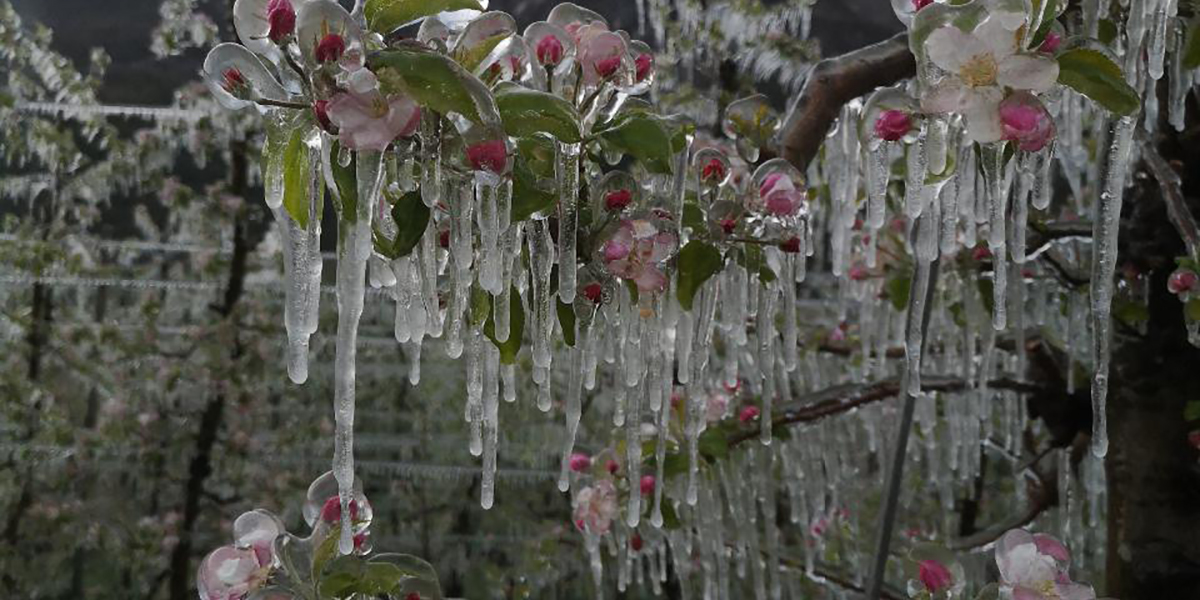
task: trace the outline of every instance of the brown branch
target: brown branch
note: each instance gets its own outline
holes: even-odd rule
[[[780,154],[803,172],[816,155],[842,108],[847,102],[870,93],[880,87],[889,86],[916,74],[915,60],[909,49],[907,33],[902,33],[882,42],[843,55],[822,60],[814,67],[786,119],[780,137]]]
[[[1157,181],[1168,210],[1168,215],[1172,223],[1179,232],[1184,241],[1190,256],[1195,259],[1200,259],[1200,228],[1188,207],[1182,189],[1182,183],[1179,175],[1159,152],[1150,137],[1139,132],[1143,153],[1143,160],[1151,173]]]
[[[899,379],[893,378],[869,384],[846,384],[834,386],[800,397],[785,404],[779,414],[773,421],[773,428],[811,422],[850,411],[859,407],[891,398],[900,394],[901,383]],[[926,375],[922,377],[922,391],[959,392],[969,389],[971,382],[958,378]],[[1025,393],[1043,391],[1041,386],[1006,378],[1001,378],[988,382],[989,389],[1002,389]],[[729,446],[735,446],[759,436],[758,427],[743,430],[729,438]]]

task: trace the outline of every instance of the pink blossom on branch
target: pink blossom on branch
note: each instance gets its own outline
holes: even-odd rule
[[[1021,150],[1028,152],[1036,152],[1041,150],[1053,140],[1056,134],[1056,129],[1052,117],[1042,103],[1033,95],[1023,92],[1017,92],[1005,99],[999,106],[999,114],[1004,139],[1016,142]]]
[[[326,107],[326,112],[331,123],[339,128],[339,139],[343,146],[356,150],[370,150],[383,151],[395,139],[412,135],[420,122],[420,107],[411,98],[401,95],[395,95],[386,98],[377,91],[364,94],[340,93],[332,98]]]
[[[290,0],[271,0],[267,7],[267,21],[269,25],[268,38],[275,43],[279,43],[289,36],[295,31],[296,21],[296,13]]]
[[[905,111],[894,109],[888,109],[881,112],[874,125],[874,134],[880,139],[892,142],[901,140],[911,132],[914,126],[912,116]]]

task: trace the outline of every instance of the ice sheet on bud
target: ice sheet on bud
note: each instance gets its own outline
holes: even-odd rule
[[[288,100],[289,96],[282,86],[268,70],[260,58],[239,44],[231,43],[224,43],[216,46],[207,55],[203,67],[204,79],[213,95],[221,105],[228,109],[238,110],[254,104],[254,100],[261,99],[281,101]],[[260,107],[260,111],[267,111],[267,107]]]

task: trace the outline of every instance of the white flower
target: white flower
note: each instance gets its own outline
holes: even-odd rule
[[[930,61],[949,74],[927,91],[922,100],[923,108],[929,112],[962,114],[966,118],[969,136],[974,141],[984,143],[1000,141],[1004,136],[998,109],[1008,90],[1047,91],[1058,81],[1059,67],[1055,59],[1035,54],[1019,53],[1018,32],[1009,29],[1006,19],[992,15],[979,24],[973,32],[967,33],[953,26],[945,26],[931,33],[925,44]]]

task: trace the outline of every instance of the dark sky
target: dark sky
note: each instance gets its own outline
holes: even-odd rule
[[[56,48],[76,61],[85,61],[92,47],[103,47],[112,59],[103,96],[105,102],[156,105],[170,103],[172,91],[185,82],[195,80],[205,53],[199,49],[176,59],[158,60],[149,52],[150,32],[159,19],[158,8],[161,0],[10,0],[26,21],[39,21],[54,30]],[[888,0],[821,0],[816,6],[813,29],[827,55],[841,53],[885,38],[900,30],[900,24],[893,15]],[[576,0],[578,4],[590,7],[606,16],[614,28],[633,30],[637,26],[634,0]],[[558,1],[542,0],[492,0],[490,9],[510,11],[523,23],[541,18]],[[225,0],[200,0],[200,4],[212,15],[227,19],[229,2]]]

